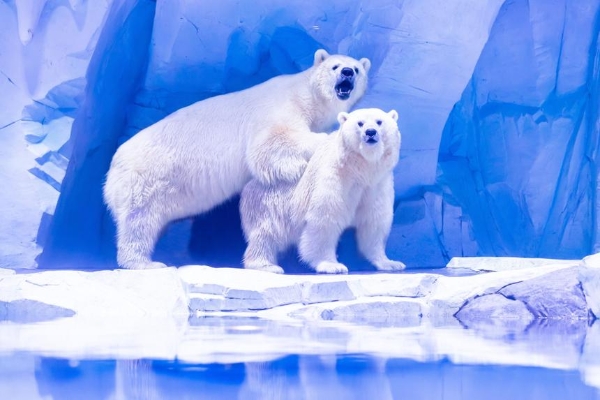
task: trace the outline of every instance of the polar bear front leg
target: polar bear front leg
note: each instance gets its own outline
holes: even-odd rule
[[[344,274],[348,273],[348,269],[345,265],[338,262],[336,254],[336,249],[341,233],[336,224],[331,224],[323,223],[321,217],[311,218],[310,217],[301,235],[298,247],[299,253],[302,260],[308,263],[317,273],[336,274]]]
[[[297,182],[304,172],[308,163],[314,152],[327,136],[326,134],[315,134],[306,129],[295,129],[285,126],[279,126],[257,134],[249,143],[246,156],[248,165],[252,176],[264,184],[270,186],[281,181],[291,183]]]
[[[393,220],[393,207],[394,199],[393,176],[389,176],[380,184],[366,191],[357,210],[356,219],[356,234],[359,251],[380,271],[395,271],[402,270],[406,268],[405,264],[399,261],[391,260],[387,257],[385,250],[386,244]]]

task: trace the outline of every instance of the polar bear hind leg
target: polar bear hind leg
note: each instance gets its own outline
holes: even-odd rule
[[[276,247],[276,239],[272,235],[268,235],[264,230],[254,230],[248,239],[248,245],[244,255],[244,268],[248,269],[252,269],[281,274],[285,271],[280,266],[276,265],[277,261],[278,250]]]
[[[154,215],[146,210],[141,210],[122,217],[127,221],[120,221],[117,225],[117,260],[119,265],[127,269],[153,269],[167,267],[163,263],[151,261],[151,256],[155,245],[162,230],[166,224],[161,218]]]
[[[160,179],[149,184],[147,180],[138,174],[124,174],[117,168],[108,175],[105,190],[105,197],[109,208],[115,219],[117,227],[117,261],[120,267],[128,269],[151,269],[167,267],[164,263],[151,261],[152,252],[161,232],[169,221],[167,214],[168,210],[158,201],[161,196],[157,196],[156,186],[161,185]]]

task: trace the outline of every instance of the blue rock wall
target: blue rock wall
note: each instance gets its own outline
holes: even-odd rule
[[[52,121],[67,121],[44,136],[36,126],[25,133],[32,144],[54,137],[52,165],[69,165],[64,179],[51,168],[29,171],[42,182],[62,192],[51,223],[47,212],[38,241],[46,245],[41,266],[107,266],[114,259],[113,226],[101,202],[100,188],[115,147],[145,127],[181,107],[204,98],[249,87],[279,74],[298,72],[308,67],[316,48],[372,59],[369,91],[358,107],[397,108],[404,146],[396,173],[396,210],[387,252],[412,267],[442,266],[454,255],[506,255],[578,258],[598,250],[597,151],[599,130],[599,0],[545,0],[369,1],[336,0],[320,2],[266,0],[255,2],[198,2],[187,0],[114,0],[102,22],[95,21],[98,41],[86,49],[93,52],[86,77],[71,76],[35,100],[59,99],[52,111]],[[239,263],[243,245],[235,201],[208,215],[171,226],[159,244],[156,257],[170,262],[203,262],[226,265]],[[28,28],[37,14],[43,29],[54,18],[48,2],[39,15],[33,10],[17,20],[23,46],[28,46]],[[344,236],[339,252],[343,260],[356,267],[369,268],[356,256],[351,233]],[[35,125],[49,113],[41,106],[29,103],[23,106]],[[21,2],[7,3],[17,16]],[[75,122],[68,142],[69,120],[75,115]],[[82,28],[89,20],[79,18]]]

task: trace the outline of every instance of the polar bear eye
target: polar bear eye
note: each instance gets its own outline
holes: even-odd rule
[[[359,74],[359,71],[357,67],[355,67],[354,70],[356,74]]]
[[[358,126],[361,127],[363,127],[364,123],[361,121],[362,122],[358,122]]]
[[[378,126],[381,126],[382,122],[381,120],[377,120],[376,122]]]
[[[338,69],[339,65],[336,65],[332,67],[332,71],[333,69],[334,71]]]

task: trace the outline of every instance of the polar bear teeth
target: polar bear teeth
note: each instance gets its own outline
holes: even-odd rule
[[[338,97],[342,100],[345,100],[349,98],[352,91],[354,87],[353,83],[349,80],[344,79],[339,83],[335,86],[336,93]]]

